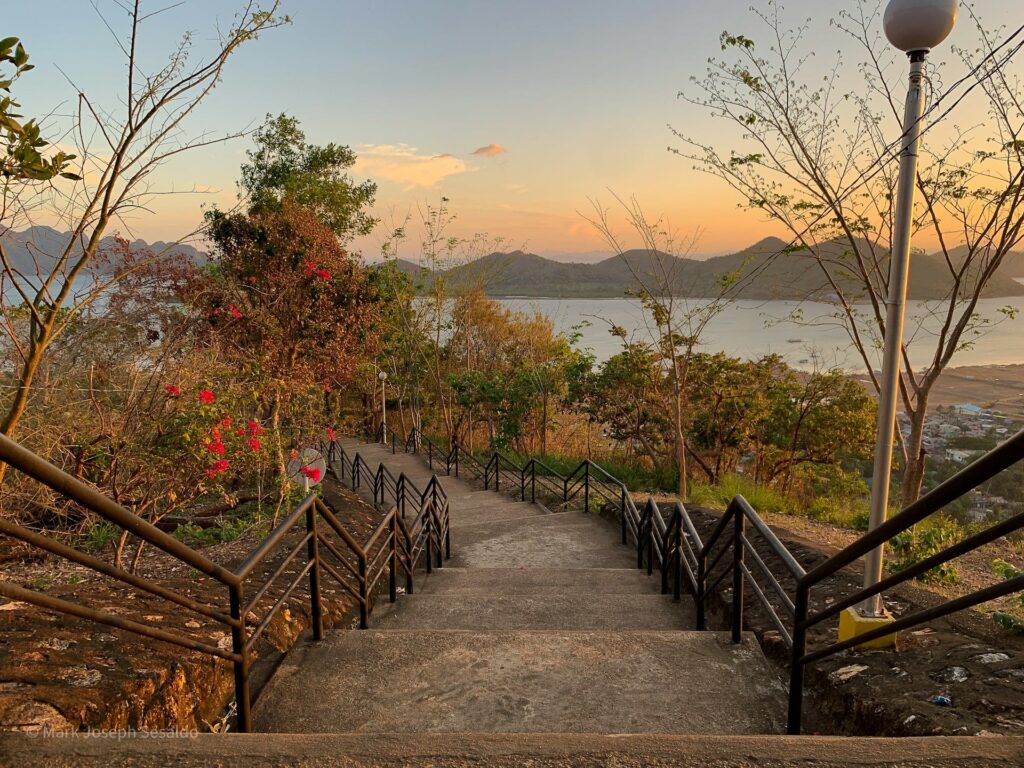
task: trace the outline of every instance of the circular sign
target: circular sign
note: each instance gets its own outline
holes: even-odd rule
[[[311,448],[306,448],[293,453],[293,457],[287,465],[286,469],[289,479],[301,486],[308,489],[322,482],[326,472],[327,464],[320,452]]]

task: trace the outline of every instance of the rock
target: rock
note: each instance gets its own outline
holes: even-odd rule
[[[194,620],[189,620],[185,622],[185,627],[193,629],[201,628],[202,625],[201,622]]]
[[[60,651],[66,650],[76,641],[59,638],[50,638],[39,643],[40,647],[46,648],[51,650]]]
[[[1009,660],[1010,656],[1008,654],[1000,652],[990,652],[980,654],[972,658],[972,661],[976,661],[985,664],[992,664],[999,663],[1003,661]]]
[[[10,611],[23,609],[29,607],[29,604],[22,602],[14,601],[11,601],[0,604],[0,611]]]
[[[829,674],[829,680],[834,684],[840,684],[848,681],[869,668],[867,665],[862,665],[854,664],[835,670]]]
[[[931,673],[929,676],[938,682],[955,683],[961,683],[966,681],[970,676],[969,672],[964,667],[958,666],[951,666],[939,672]]]
[[[99,670],[91,669],[83,666],[69,667],[59,676],[71,685],[78,687],[89,687],[97,685],[102,679],[102,674]]]
[[[43,702],[12,699],[6,700],[0,696],[0,730],[8,730],[26,732],[39,732],[44,730],[58,732],[70,732],[76,730],[72,724],[54,707]]]

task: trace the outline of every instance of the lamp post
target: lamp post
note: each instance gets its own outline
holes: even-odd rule
[[[388,377],[386,371],[382,370],[378,374],[378,379],[381,384],[381,395],[382,399],[381,403],[382,411],[382,432],[384,445],[387,445],[387,433],[386,410],[385,383]]]
[[[924,62],[929,51],[946,39],[956,23],[958,7],[957,0],[890,0],[883,17],[885,34],[892,45],[907,53],[910,62],[909,87],[906,99],[896,205],[892,242],[882,369],[880,388],[869,530],[873,530],[885,522],[887,514],[907,287],[911,230],[924,97]],[[883,549],[881,545],[866,556],[864,587],[872,587],[882,579]],[[860,607],[861,616],[881,619],[885,615],[880,594],[867,599]]]

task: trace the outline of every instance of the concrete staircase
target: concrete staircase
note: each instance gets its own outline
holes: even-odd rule
[[[603,519],[574,512],[551,513],[539,505],[521,502],[492,491],[481,491],[455,478],[441,477],[450,504],[452,556],[443,569],[418,581],[416,594],[393,605],[378,602],[368,631],[333,632],[323,643],[298,646],[286,658],[255,705],[256,730],[265,733],[393,733],[760,734],[781,733],[784,723],[783,687],[751,635],[735,646],[726,633],[694,632],[688,602],[675,603],[658,592],[659,580],[635,569],[635,551],[620,544],[618,528]],[[381,462],[396,476],[401,472],[422,488],[432,473],[419,457],[348,440],[345,450],[358,453],[374,468]]]
[[[220,768],[422,766],[438,768],[577,768],[581,766],[761,768],[838,768],[842,766],[890,766],[894,768],[988,768],[1024,765],[1024,741],[1014,737],[878,739],[778,735],[783,727],[783,688],[751,636],[734,646],[725,633],[693,632],[688,600],[676,603],[658,593],[659,580],[636,569],[632,550],[619,544],[619,530],[604,520],[576,513],[554,513],[444,476],[441,483],[450,497],[453,557],[443,569],[416,581],[416,595],[376,606],[369,630],[334,631],[321,643],[295,646],[255,704],[257,734],[204,734],[188,738],[44,738],[23,734],[0,734],[0,768],[167,768]],[[347,447],[424,487],[432,472],[416,457],[349,442]]]

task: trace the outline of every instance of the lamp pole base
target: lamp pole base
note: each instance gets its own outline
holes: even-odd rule
[[[866,615],[852,607],[840,612],[839,619],[838,639],[841,642],[894,622],[894,618],[885,610],[881,616]],[[869,641],[861,645],[856,646],[857,650],[881,650],[895,648],[897,643],[897,634],[893,633]]]

